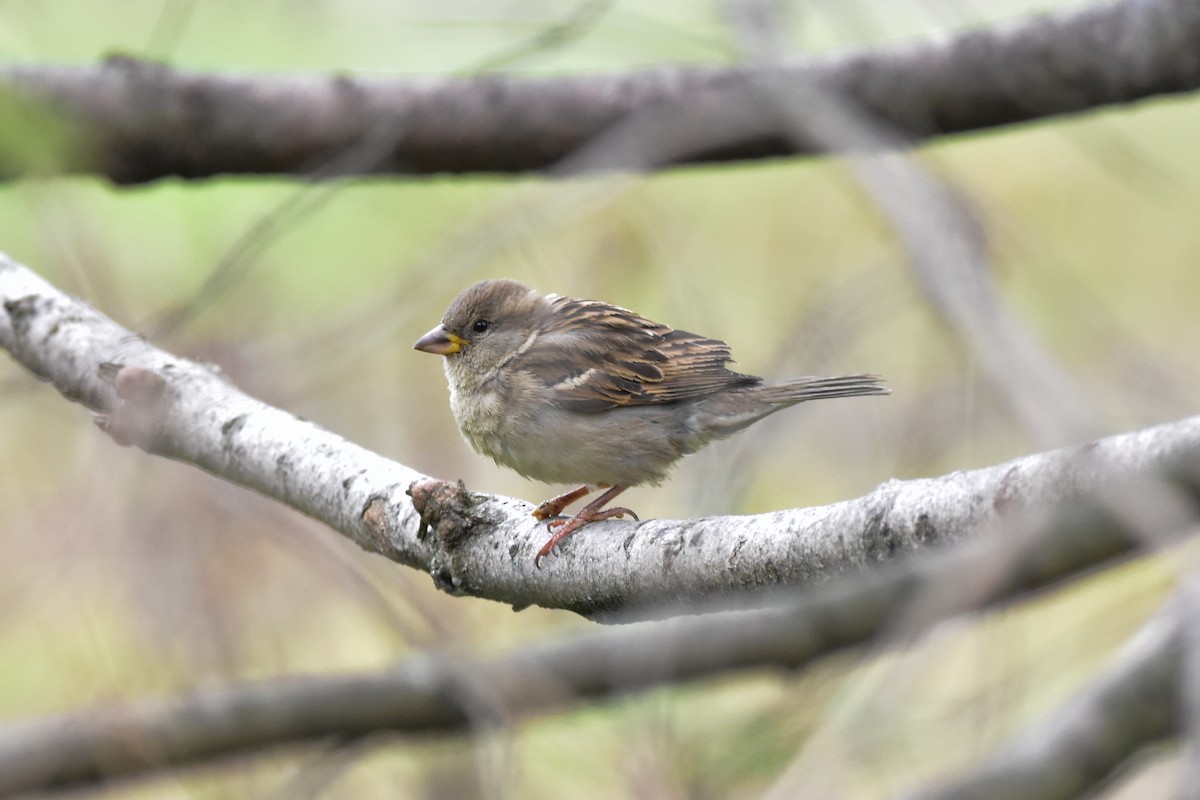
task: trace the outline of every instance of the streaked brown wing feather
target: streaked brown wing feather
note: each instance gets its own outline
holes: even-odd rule
[[[725,366],[732,358],[728,344],[653,322],[629,310],[596,301],[559,297],[552,301],[553,310],[540,329],[538,346],[528,354],[529,366],[541,380],[552,386],[559,405],[579,411],[602,411],[613,407],[675,402],[703,396],[734,385],[746,385],[760,382],[759,378],[733,372]]]

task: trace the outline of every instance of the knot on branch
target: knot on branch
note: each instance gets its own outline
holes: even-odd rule
[[[494,520],[479,511],[479,502],[466,489],[463,481],[428,480],[415,482],[405,491],[411,498],[421,521],[417,534],[418,538],[423,540],[431,529],[444,547],[452,548],[465,538],[476,532],[479,525],[494,526]]]
[[[35,319],[47,303],[46,298],[36,295],[30,295],[6,301],[3,306],[11,321],[14,333],[20,338],[26,337],[31,320]]]
[[[112,384],[116,399],[109,411],[96,415],[97,424],[121,446],[136,446],[148,452],[159,452],[162,438],[161,430],[168,410],[169,392],[168,384],[159,374],[144,368],[123,366],[112,363],[103,363],[99,369],[101,377]]]

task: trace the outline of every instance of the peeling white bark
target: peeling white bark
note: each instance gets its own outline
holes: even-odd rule
[[[537,570],[532,558],[547,536],[543,524],[531,519],[531,505],[513,499],[439,490],[425,508],[426,532],[406,490],[428,477],[368,451],[312,423],[265,404],[239,391],[215,368],[172,356],[124,329],[78,299],[64,294],[24,267],[0,255],[0,346],[63,394],[108,417],[107,430],[152,452],[184,461],[276,499],[330,525],[369,551],[429,572],[442,589],[514,604],[566,608],[591,616],[642,605],[689,602],[765,586],[807,584],[926,547],[975,536],[1009,512],[1056,506],[1061,499],[1092,490],[1109,481],[1163,467],[1182,455],[1200,453],[1200,417],[937,478],[887,482],[864,497],[817,508],[793,509],[758,515],[596,523],[569,539]]]

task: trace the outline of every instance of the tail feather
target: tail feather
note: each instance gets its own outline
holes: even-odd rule
[[[806,376],[795,378],[779,384],[763,386],[756,389],[756,394],[760,399],[773,404],[789,405],[809,400],[858,396],[863,395],[883,395],[890,394],[890,390],[885,386],[881,377],[869,374],[858,374],[834,377],[820,377]]]
[[[888,395],[890,391],[879,376],[866,374],[831,377],[808,376],[795,378],[776,385],[755,385],[743,387],[712,396],[696,403],[693,416],[689,423],[697,435],[687,443],[687,452],[693,452],[714,439],[732,435],[764,417],[798,403],[809,400],[867,395]]]

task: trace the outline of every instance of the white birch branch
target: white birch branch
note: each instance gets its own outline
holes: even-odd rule
[[[121,442],[188,463],[276,499],[333,527],[367,550],[429,573],[443,590],[511,603],[569,609],[594,618],[647,606],[744,596],[747,590],[778,585],[805,585],[923,548],[972,537],[1025,510],[1058,506],[1060,501],[1200,452],[1200,417],[938,478],[886,483],[864,497],[822,507],[779,511],[760,515],[597,523],[570,539],[538,570],[532,558],[547,536],[543,525],[529,517],[530,505],[513,499],[468,493],[449,483],[426,484],[427,476],[365,450],[324,429],[241,393],[217,369],[168,354],[109,320],[82,301],[64,294],[24,267],[0,255],[0,345],[35,374],[102,416],[103,427]],[[407,493],[412,484],[427,530]]]

